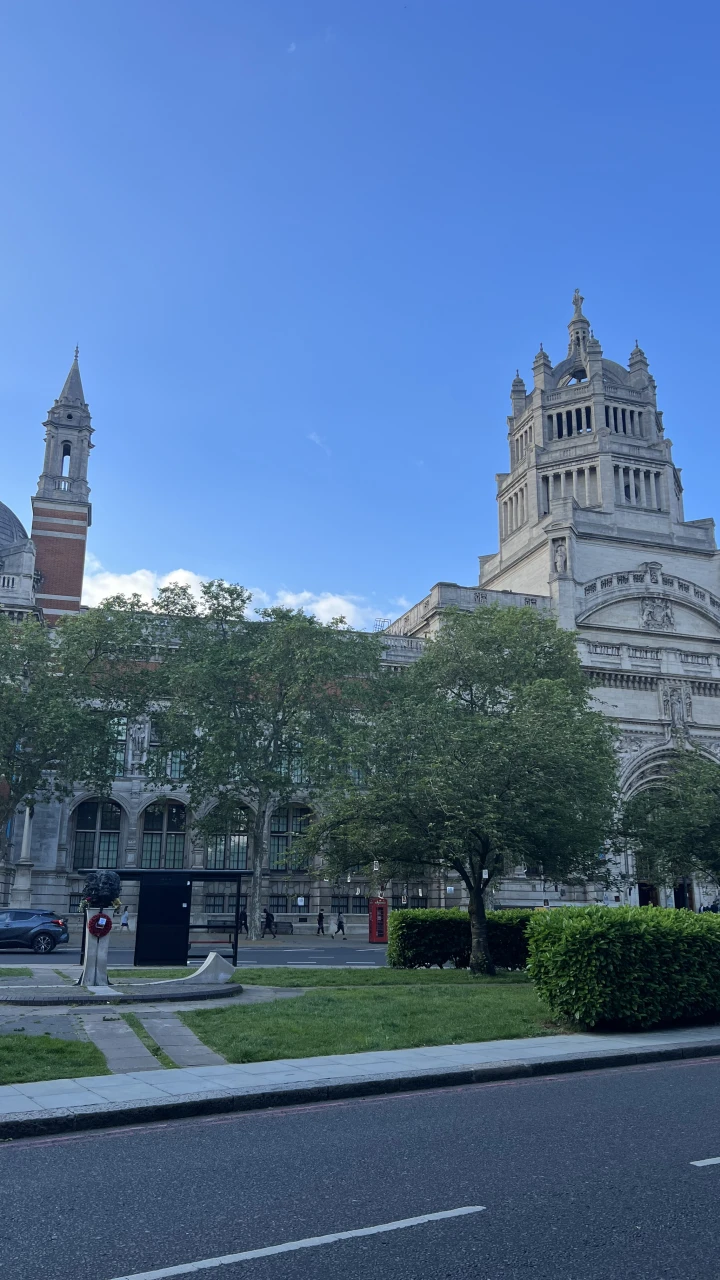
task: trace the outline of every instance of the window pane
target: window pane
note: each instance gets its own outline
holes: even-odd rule
[[[278,913],[283,913],[287,912],[287,896],[283,895],[270,895],[269,900],[269,909],[273,914]]]
[[[234,915],[236,907],[236,895],[234,894],[228,896],[227,902],[228,908],[228,913]],[[247,910],[247,894],[240,894],[240,903],[239,907],[240,911]]]
[[[332,897],[331,908],[332,912],[340,912],[347,913],[348,909],[348,897],[344,896],[339,896],[333,895]]]
[[[275,812],[271,817],[271,822],[270,831],[278,833],[287,832],[288,828],[288,809],[282,809]]]
[[[170,753],[168,760],[168,775],[171,779],[178,780],[184,778],[185,768],[185,752],[177,750]]]
[[[160,859],[162,840],[162,835],[159,833],[149,833],[146,831],[143,838],[141,861],[141,866],[147,868],[154,868],[160,866]]]
[[[104,802],[101,808],[101,818],[100,827],[102,831],[119,831],[120,827],[121,811],[120,807],[116,804],[112,802]]]
[[[270,836],[270,870],[282,870],[286,869],[287,863],[287,853],[288,837],[285,835]]]
[[[144,832],[162,831],[164,811],[163,806],[159,804],[152,804],[145,810],[144,819]]]
[[[117,867],[119,836],[117,832],[101,832],[99,839],[98,854],[98,867],[103,868],[112,868]]]
[[[93,863],[95,836],[94,831],[78,831],[75,837],[73,869],[79,869],[92,867]]]
[[[351,909],[353,914],[357,914],[366,913],[368,910],[367,897],[356,895],[352,897]]]
[[[225,835],[215,835],[208,838],[207,859],[207,867],[210,869],[223,869],[225,856]]]
[[[311,812],[309,808],[294,808],[292,812],[292,829],[293,833],[300,834],[306,831],[310,820]]]
[[[185,838],[183,834],[168,833],[166,837],[165,868],[182,868],[184,859],[184,844]]]
[[[78,913],[80,910],[81,894],[72,894],[69,899],[69,912],[73,914]]]
[[[185,828],[185,806],[180,804],[169,804],[168,809],[167,831],[184,832]]]
[[[247,869],[247,854],[248,838],[246,834],[236,834],[228,836],[227,841],[228,852],[227,867],[232,870]]]
[[[223,894],[209,894],[205,896],[205,911],[208,913],[223,914],[225,907],[225,899]]]
[[[76,814],[76,830],[95,830],[97,818],[98,804],[96,801],[87,801],[82,803],[77,807]]]

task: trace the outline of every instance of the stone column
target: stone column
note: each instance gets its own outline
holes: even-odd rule
[[[10,895],[10,906],[17,908],[29,909],[31,905],[32,875],[34,864],[31,860],[30,855],[31,848],[33,811],[31,806],[27,806],[25,810],[24,824],[20,858],[15,869],[15,876]]]

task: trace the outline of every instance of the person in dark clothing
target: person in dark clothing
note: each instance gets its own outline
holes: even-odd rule
[[[317,935],[324,934],[324,911],[319,911],[317,918]]]
[[[245,934],[249,936],[248,931],[248,919],[246,910],[242,909],[239,913],[238,922],[239,929],[237,930],[241,935],[244,929]]]
[[[336,928],[335,932],[333,936],[336,937],[338,933],[342,933],[344,941],[346,939],[344,919],[342,913],[338,912],[336,924]]]
[[[264,910],[264,919],[262,929],[261,937],[264,938],[266,931],[270,931],[273,937],[277,937],[274,914],[266,908]]]

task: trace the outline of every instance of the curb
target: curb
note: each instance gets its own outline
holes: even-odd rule
[[[147,1004],[215,1000],[243,994],[244,989],[239,983],[229,982],[218,988],[205,986],[194,989],[186,988],[184,992],[154,993],[146,989],[141,992],[119,992],[111,997],[76,992],[72,995],[67,987],[62,988],[64,995],[41,997],[0,995],[0,1006],[47,1007],[115,1006],[129,1004]]]
[[[143,1124],[151,1122],[243,1112],[353,1098],[369,1097],[423,1089],[436,1089],[604,1069],[675,1060],[686,1060],[720,1056],[720,1043],[715,1041],[691,1046],[618,1052],[610,1051],[572,1057],[503,1062],[475,1067],[463,1067],[446,1071],[418,1071],[372,1078],[362,1077],[335,1082],[280,1087],[233,1093],[219,1090],[215,1093],[189,1094],[164,1102],[110,1103],[73,1110],[59,1109],[37,1113],[8,1115],[0,1120],[0,1141],[4,1141]]]

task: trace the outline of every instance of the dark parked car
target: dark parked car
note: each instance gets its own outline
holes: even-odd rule
[[[0,910],[0,947],[22,948],[26,947],[40,954],[51,952],[58,943],[67,943],[69,938],[67,924],[55,912],[27,909]]]

